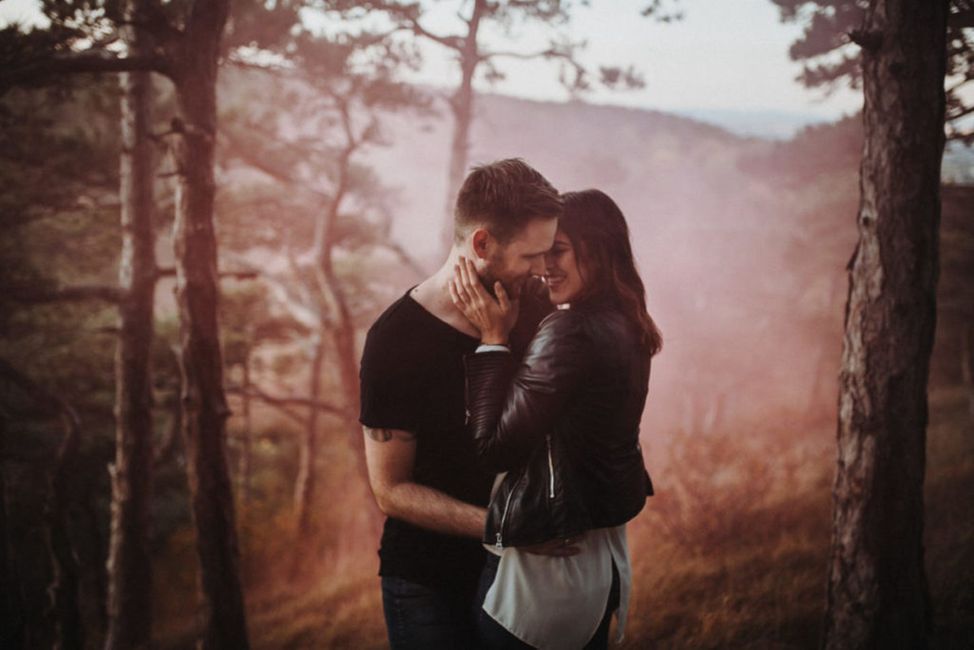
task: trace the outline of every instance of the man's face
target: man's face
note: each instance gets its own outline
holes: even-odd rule
[[[557,228],[557,218],[536,218],[531,220],[505,244],[495,243],[490,255],[485,259],[485,266],[481,272],[481,281],[492,294],[494,282],[500,280],[510,296],[515,297],[519,295],[526,280],[532,275],[543,276],[545,269],[544,255],[552,246]]]

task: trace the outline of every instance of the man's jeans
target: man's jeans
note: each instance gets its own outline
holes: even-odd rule
[[[466,597],[450,592],[443,592],[393,576],[383,576],[381,580],[384,612],[391,650],[412,650],[445,649],[467,650],[476,646],[474,626],[473,593]]]

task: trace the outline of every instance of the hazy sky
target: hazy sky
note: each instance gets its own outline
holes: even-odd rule
[[[680,0],[686,18],[679,22],[662,24],[640,16],[640,10],[649,0],[592,0],[590,7],[577,7],[570,28],[571,37],[588,41],[585,61],[633,64],[642,72],[648,84],[644,90],[623,92],[594,92],[587,97],[590,101],[668,110],[725,109],[746,111],[763,110],[791,112],[828,119],[857,110],[861,105],[861,95],[841,87],[829,98],[820,90],[807,90],[793,80],[801,67],[788,59],[787,49],[801,29],[779,23],[777,9],[767,0]],[[497,92],[538,99],[559,100],[566,98],[553,73],[544,64],[505,59],[501,65],[509,79],[492,87]],[[450,84],[457,76],[456,67],[438,47],[430,46],[427,66],[419,80],[435,84]],[[432,12],[427,19],[427,28],[447,33],[456,27],[456,2],[431,2]],[[34,0],[1,0],[0,23],[36,15]],[[534,50],[544,42],[541,30],[527,25],[517,28],[515,45],[504,44],[503,49]]]
[[[802,67],[788,59],[788,47],[802,29],[780,23],[776,7],[768,0],[681,0],[685,17],[682,21],[663,24],[639,15],[648,0],[592,0],[590,7],[579,7],[574,13],[570,31],[574,38],[589,42],[584,58],[589,62],[631,63],[641,70],[648,85],[641,91],[593,93],[590,100],[659,109],[708,109],[771,110],[813,114],[823,117],[835,117],[861,108],[861,95],[842,87],[826,99],[822,91],[805,89],[794,80]],[[563,99],[565,95],[554,74],[545,71],[545,64],[506,59],[501,66],[509,79],[494,87],[500,92],[538,99]],[[427,77],[431,81],[456,78],[455,66],[441,56],[431,57]],[[456,22],[451,20],[456,2],[445,2],[433,15],[427,26],[449,32]],[[525,25],[517,31],[517,49],[528,52],[544,42],[540,30]]]

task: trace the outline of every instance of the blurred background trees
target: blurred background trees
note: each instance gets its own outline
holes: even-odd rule
[[[443,12],[443,7],[425,7],[419,2],[382,0],[365,2],[339,0],[330,4],[346,19],[373,18],[377,12],[387,16],[394,32],[405,31],[417,39],[430,42],[445,50],[459,69],[459,81],[446,101],[453,122],[439,246],[441,255],[446,255],[453,243],[453,204],[469,165],[471,129],[475,113],[474,79],[481,77],[492,83],[504,78],[503,60],[543,60],[552,63],[552,70],[571,97],[578,98],[595,83],[619,89],[642,87],[644,82],[639,72],[631,65],[614,63],[599,65],[595,82],[593,73],[578,55],[586,43],[572,40],[563,29],[570,22],[575,4],[569,0],[556,1],[502,2],[487,0],[451,3],[459,22],[457,32],[445,32],[428,26],[424,13]],[[525,49],[519,42],[525,30],[540,26],[546,33],[546,45],[534,50]]]
[[[374,576],[379,518],[362,475],[356,400],[359,345],[374,317],[440,261],[423,242],[442,241],[444,199],[469,163],[522,154],[563,190],[597,186],[616,198],[629,219],[652,310],[667,339],[666,351],[655,363],[643,433],[647,460],[659,491],[632,529],[637,578],[630,647],[729,647],[765,643],[812,648],[821,632],[846,270],[855,246],[862,130],[860,115],[804,129],[786,141],[749,138],[673,114],[586,104],[535,102],[473,91],[462,61],[468,49],[471,79],[499,75],[529,53],[547,58],[570,87],[640,80],[627,61],[593,63],[559,29],[578,11],[572,3],[464,3],[455,34],[423,20],[434,3],[232,2],[219,40],[212,30],[192,56],[209,56],[194,73],[213,83],[214,115],[190,116],[201,90],[179,91],[187,77],[166,61],[193,37],[193,3],[116,2],[45,3],[50,27],[0,32],[0,177],[6,189],[0,201],[0,329],[0,471],[3,599],[0,629],[5,647],[98,646],[150,640],[160,647],[185,647],[211,633],[240,634],[242,619],[198,618],[199,536],[223,539],[213,555],[232,582],[235,530],[249,641],[254,647],[382,647],[384,636]],[[931,363],[927,543],[935,638],[946,645],[971,639],[974,619],[964,588],[974,577],[969,546],[974,517],[962,498],[972,484],[972,284],[971,163],[960,148],[949,152],[955,183],[945,186],[936,343]],[[465,73],[447,90],[405,83],[428,57],[445,57]],[[211,220],[188,220],[187,169],[213,190]],[[958,80],[966,74],[968,32],[958,29],[950,66]],[[209,473],[210,514],[194,499],[188,476]],[[517,50],[519,29],[530,23],[551,50]],[[775,2],[789,20],[816,15],[810,4]],[[203,371],[207,404],[200,403],[182,369]],[[108,560],[126,540],[135,550],[132,570]],[[109,594],[127,587],[138,615],[115,607]],[[199,340],[187,332],[199,315],[209,328]],[[141,360],[129,380],[115,358]],[[213,236],[196,255],[186,237]],[[193,464],[205,439],[211,464]],[[138,190],[131,170],[137,157],[144,161]],[[832,28],[833,57],[845,27]],[[122,17],[134,8],[148,13],[145,20]],[[846,15],[817,2],[826,18]],[[211,158],[212,180],[196,166]],[[829,74],[856,74],[852,63]],[[111,524],[133,520],[127,534]],[[206,533],[201,518],[223,529]],[[197,302],[190,285],[208,290]]]
[[[862,87],[863,76],[857,39],[862,35],[870,0],[770,0],[779,8],[782,21],[798,23],[804,27],[804,34],[791,45],[789,54],[792,59],[803,63],[803,71],[799,79],[805,85],[829,90],[844,82],[857,89]],[[974,132],[965,118],[974,112],[974,108],[968,91],[974,81],[974,37],[971,32],[974,27],[974,4],[969,0],[948,0],[948,15],[946,43],[946,107],[947,139],[960,141],[970,145],[974,140]]]

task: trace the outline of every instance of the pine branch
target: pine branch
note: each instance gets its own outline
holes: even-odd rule
[[[101,51],[86,51],[54,55],[34,60],[17,68],[0,73],[0,89],[6,89],[14,86],[38,83],[53,77],[64,75],[92,73],[112,73],[146,71],[168,74],[170,68],[168,59],[161,56],[145,56],[117,57]]]
[[[409,27],[416,35],[424,37],[448,48],[460,52],[464,49],[464,43],[462,38],[455,36],[444,36],[431,32],[424,27],[417,18],[409,17]]]
[[[960,107],[956,110],[947,112],[946,119],[948,122],[953,121],[974,113],[974,105],[970,105],[972,106]]]
[[[230,278],[240,280],[250,280],[257,279],[260,274],[257,270],[247,269],[239,269],[241,270],[221,271],[218,272],[218,277],[223,278]],[[156,277],[174,277],[176,274],[176,267],[160,267],[156,269]]]
[[[948,15],[948,27],[957,29],[974,27],[974,9],[964,9]]]
[[[568,58],[568,54],[549,47],[543,50],[527,53],[512,51],[497,51],[485,52],[478,58],[483,61],[496,57],[502,57],[526,60],[541,58],[553,58],[557,57],[564,58]]]

